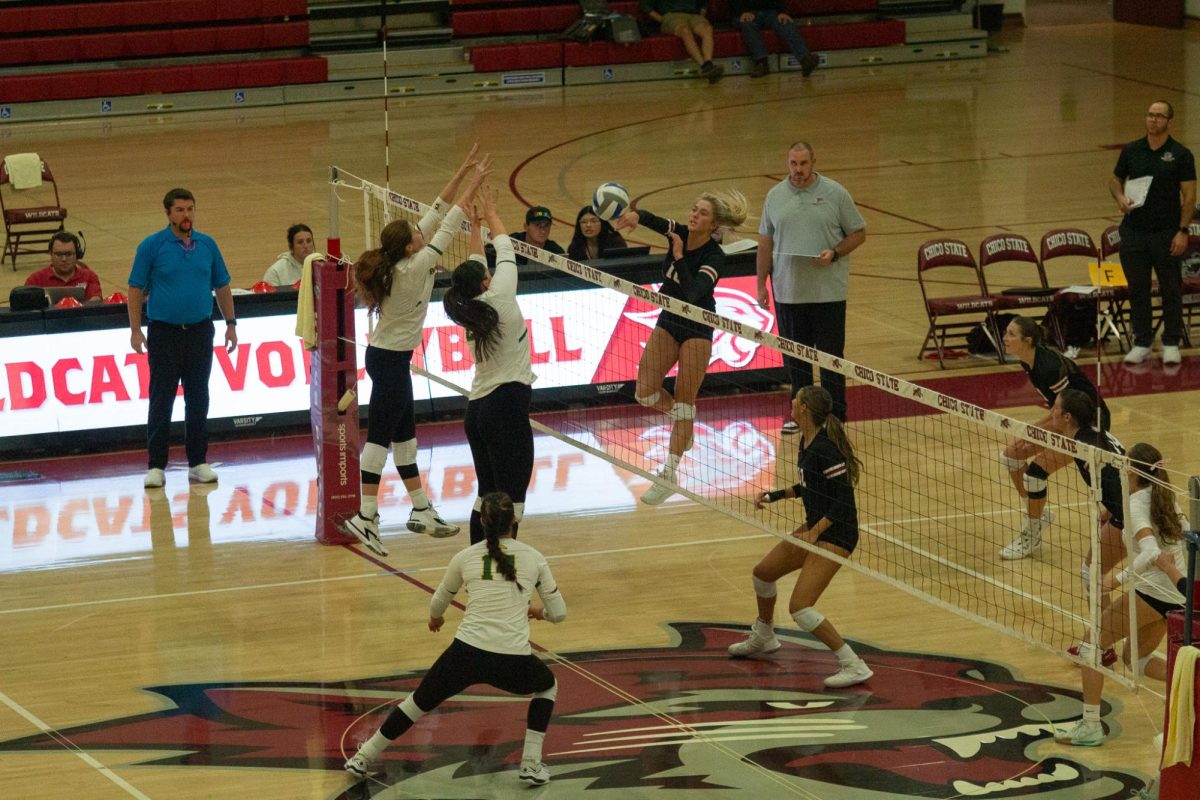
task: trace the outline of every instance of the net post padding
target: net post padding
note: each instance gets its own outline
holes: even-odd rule
[[[360,449],[359,408],[357,397],[357,350],[355,346],[354,293],[349,280],[350,264],[331,260],[318,260],[313,263],[313,283],[317,344],[311,359],[310,396],[310,413],[317,466],[318,498],[315,533],[317,540],[324,544],[337,545],[355,542],[354,538],[338,530],[338,523],[358,512],[360,501],[359,453]]]

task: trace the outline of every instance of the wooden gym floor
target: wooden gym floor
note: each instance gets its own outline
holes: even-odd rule
[[[383,508],[389,558],[313,544],[308,488],[313,468],[305,439],[215,444],[222,480],[215,489],[188,487],[182,470],[171,471],[165,492],[141,490],[142,452],[8,464],[41,473],[43,480],[0,486],[4,648],[0,659],[0,783],[11,797],[508,797],[529,794],[515,779],[524,705],[476,691],[423,721],[396,747],[382,780],[352,787],[340,771],[343,749],[364,735],[450,640],[424,630],[429,590],[463,538],[439,541],[402,534],[403,504]],[[1068,664],[847,570],[819,604],[877,668],[869,688],[833,694],[819,688],[831,660],[790,626],[784,652],[764,662],[729,662],[722,652],[754,615],[748,571],[771,540],[691,501],[639,508],[640,478],[614,486],[611,467],[539,438],[550,468],[540,473],[521,536],[547,552],[572,610],[564,626],[535,625],[534,642],[552,652],[560,684],[558,714],[546,747],[555,780],[536,795],[849,798],[1016,796],[1036,780],[1058,798],[1126,797],[1153,773],[1163,705],[1153,694],[1110,689],[1110,742],[1082,753],[1053,744],[1045,725],[1077,714],[1077,671]],[[1008,52],[981,61],[840,70],[707,85],[683,81],[392,101],[392,186],[428,201],[474,138],[496,156],[505,216],[516,226],[527,204],[548,204],[558,220],[553,236],[565,245],[574,214],[601,180],[621,180],[653,211],[682,214],[700,188],[733,186],[748,194],[755,217],[765,191],[782,176],[787,143],[811,140],[819,169],[848,187],[868,220],[869,240],[853,259],[847,354],[854,361],[907,378],[941,378],[937,364],[914,358],[925,328],[913,266],[920,241],[950,234],[972,245],[994,231],[1017,231],[1035,240],[1052,227],[1079,226],[1097,233],[1118,219],[1105,187],[1119,144],[1139,136],[1145,106],[1161,97],[1176,104],[1176,137],[1190,144],[1199,120],[1189,103],[1198,34],[1099,24],[1007,31]],[[0,126],[0,152],[39,151],[63,182],[64,201],[108,292],[122,288],[135,244],[164,223],[159,199],[170,186],[185,185],[198,195],[198,228],[217,237],[239,287],[251,285],[282,248],[286,225],[301,220],[326,235],[328,164],[383,182],[381,110],[375,103]],[[1178,476],[1200,472],[1195,425],[1197,357],[1191,349],[1181,370],[1166,373],[1157,362],[1134,374],[1112,365],[1114,430],[1124,440],[1158,443]],[[420,431],[431,491],[449,517],[462,521],[465,500],[441,496],[445,469],[469,465],[458,425]],[[951,365],[966,391],[986,393],[992,374],[1017,370],[971,361]],[[2,293],[45,260],[30,258],[0,272]],[[1022,419],[1039,415],[1030,395],[1003,403]],[[795,457],[780,443],[779,464]]]

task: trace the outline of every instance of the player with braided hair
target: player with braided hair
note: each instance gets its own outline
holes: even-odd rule
[[[515,540],[515,508],[509,496],[497,491],[482,498],[480,513],[485,539],[455,554],[430,604],[429,631],[440,631],[444,623],[444,614],[458,592],[465,587],[470,599],[454,640],[425,675],[417,689],[394,708],[378,731],[359,747],[344,768],[356,778],[367,778],[372,766],[390,743],[409,729],[422,716],[474,684],[484,683],[515,695],[532,695],[527,715],[527,727],[519,779],[536,786],[550,781],[550,774],[542,759],[542,745],[553,711],[558,684],[548,667],[533,653],[529,643],[529,619],[558,623],[566,618],[567,608],[544,557],[536,549]],[[542,604],[530,605],[535,589]]]
[[[639,361],[635,397],[638,403],[669,415],[672,421],[668,461],[656,475],[655,482],[641,497],[642,502],[657,506],[675,493],[678,468],[683,456],[692,447],[696,399],[711,357],[713,328],[665,311],[661,314]],[[724,253],[719,244],[725,233],[743,223],[747,214],[745,197],[736,191],[703,193],[694,201],[686,226],[643,210],[629,209],[618,218],[615,230],[633,230],[642,225],[667,237],[668,247],[663,264],[663,280],[659,292],[702,309],[716,311],[715,288],[724,265]],[[673,397],[662,385],[666,375],[678,363]]]
[[[790,497],[803,500],[806,520],[791,536],[848,559],[858,543],[858,521],[854,488],[862,468],[839,418],[833,414],[833,399],[826,389],[812,384],[802,387],[793,399],[792,412],[802,435],[799,459],[800,481],[790,488],[762,493],[756,500],[756,508]],[[789,612],[798,625],[824,643],[837,657],[840,670],[823,681],[827,688],[844,688],[868,681],[874,673],[839,634],[834,625],[813,607],[840,568],[838,563],[781,540],[755,566],[752,576],[759,612],[748,639],[728,647],[732,657],[747,657],[770,654],[782,647],[772,630],[778,580],[791,572],[800,571],[789,602]]]

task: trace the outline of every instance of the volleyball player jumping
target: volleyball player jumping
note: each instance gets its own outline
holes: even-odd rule
[[[1027,440],[1018,439],[1009,444],[1001,455],[1001,460],[1020,496],[1026,500],[1026,512],[1021,533],[1000,551],[1000,558],[1007,560],[1020,559],[1031,555],[1041,547],[1044,528],[1054,519],[1046,505],[1049,475],[1071,462],[1070,456],[1048,449]],[[1040,326],[1030,318],[1017,316],[1007,326],[1003,336],[1005,351],[1018,359],[1035,389],[1042,395],[1048,408],[1053,407],[1057,394],[1069,387],[1084,392],[1099,406],[1101,430],[1108,432],[1111,420],[1109,410],[1093,384],[1072,360],[1048,348],[1043,342]],[[1035,424],[1044,429],[1050,421],[1049,413]]]
[[[787,498],[802,498],[806,521],[791,535],[844,558],[849,558],[858,543],[858,522],[854,487],[862,469],[839,419],[832,414],[833,400],[826,389],[812,384],[801,388],[792,402],[793,418],[798,422],[802,436],[799,458],[800,481],[791,488],[762,493],[756,500],[757,508]],[[828,688],[844,688],[870,680],[874,673],[842,638],[833,624],[813,607],[840,568],[841,564],[781,540],[766,554],[753,570],[752,578],[759,611],[748,638],[727,648],[734,658],[769,654],[782,647],[772,630],[778,580],[791,572],[800,571],[789,602],[789,613],[799,626],[825,644],[836,655],[840,669],[823,681]]]
[[[557,623],[565,620],[567,608],[544,557],[535,549],[516,540],[514,505],[504,493],[492,493],[481,499],[481,518],[485,539],[455,554],[430,604],[429,631],[439,632],[444,623],[444,614],[457,593],[465,586],[470,600],[454,640],[425,675],[417,689],[392,710],[380,729],[345,763],[345,769],[357,778],[365,778],[387,746],[427,713],[474,684],[484,683],[515,695],[532,695],[527,714],[527,729],[518,779],[537,786],[550,781],[550,774],[542,759],[542,745],[553,711],[558,686],[549,668],[532,651],[529,641],[529,619],[538,619]],[[534,589],[540,595],[542,606],[530,606]]]
[[[481,182],[492,170],[489,156],[476,161],[476,144],[416,227],[405,220],[396,220],[385,226],[380,235],[381,247],[364,252],[353,267],[358,293],[378,320],[365,353],[365,368],[373,383],[367,437],[361,456],[362,497],[359,513],[338,526],[377,554],[388,555],[379,537],[378,492],[391,441],[393,460],[413,505],[406,528],[440,538],[456,534],[459,528],[442,520],[422,487],[418,466],[413,392],[410,365],[414,349],[419,345],[439,260],[458,230]],[[472,178],[447,213],[445,198],[454,197],[468,172]]]
[[[696,399],[711,357],[713,328],[665,311],[660,316],[639,361],[635,398],[642,405],[668,414],[672,420],[668,461],[656,475],[654,484],[641,497],[642,502],[653,505],[661,504],[676,491],[678,468],[683,456],[692,446]],[[694,201],[686,226],[641,210],[629,209],[617,220],[616,229],[633,231],[640,224],[668,237],[668,250],[663,261],[664,277],[659,292],[699,308],[716,311],[714,292],[724,264],[724,254],[719,244],[724,231],[740,225],[746,218],[746,200],[739,192],[704,192]],[[677,362],[679,367],[672,396],[663,385],[664,377]]]
[[[478,493],[470,519],[471,543],[482,541],[484,533],[480,517],[482,498],[493,491],[504,491],[513,501],[516,525],[522,521],[527,490],[533,471],[534,447],[529,415],[532,383],[537,379],[531,368],[530,348],[525,320],[516,299],[518,273],[512,244],[496,209],[496,192],[488,188],[481,192],[484,214],[473,222],[470,258],[454,270],[451,287],[443,297],[443,307],[449,318],[466,329],[469,348],[476,364],[465,415],[464,424],[477,476]],[[490,276],[484,254],[481,226],[485,220],[490,230],[496,252],[496,273]]]

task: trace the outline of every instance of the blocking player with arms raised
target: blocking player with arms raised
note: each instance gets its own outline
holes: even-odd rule
[[[1043,531],[1053,518],[1046,506],[1048,477],[1070,462],[1070,456],[1050,450],[1028,440],[1018,439],[1009,444],[1001,455],[1001,460],[1019,494],[1026,502],[1026,511],[1022,531],[999,552],[1002,559],[1011,560],[1030,556],[1041,547]],[[1084,392],[1099,406],[1101,429],[1108,432],[1111,419],[1109,411],[1094,385],[1072,360],[1052,350],[1043,343],[1041,327],[1031,318],[1017,316],[1006,327],[1003,338],[1006,352],[1018,359],[1034,387],[1043,398],[1048,408],[1052,408],[1059,393],[1068,387]],[[1035,424],[1041,428],[1047,427],[1051,418],[1049,413]]]
[[[526,496],[533,469],[534,449],[529,411],[535,374],[532,370],[527,325],[517,300],[518,272],[513,246],[496,209],[496,192],[489,188],[482,192],[483,216],[475,218],[471,238],[471,257],[455,269],[450,289],[443,296],[443,307],[448,317],[465,329],[475,368],[464,420],[464,425],[476,472],[478,490],[470,522],[471,543],[482,541],[481,506],[483,496],[500,490],[508,495],[514,503],[516,525],[523,519]],[[486,220],[496,250],[496,272],[490,276],[484,255],[481,227]]]
[[[476,144],[416,227],[404,219],[391,222],[380,232],[381,247],[363,253],[353,267],[356,286],[370,313],[379,315],[365,354],[365,368],[372,381],[367,440],[360,458],[362,497],[359,513],[338,526],[379,555],[388,555],[379,537],[378,493],[390,443],[394,462],[414,506],[406,526],[412,531],[442,538],[457,533],[459,528],[442,520],[423,489],[418,468],[414,404],[410,365],[414,349],[419,345],[439,260],[459,229],[481,183],[491,170],[490,157],[475,160]],[[444,198],[455,196],[466,174],[473,176],[448,212]]]
[[[653,505],[661,504],[676,491],[678,468],[684,454],[692,446],[696,399],[711,357],[713,328],[665,311],[660,314],[639,361],[635,398],[639,404],[668,414],[672,420],[668,461],[656,475],[655,482],[640,498],[644,502]],[[724,255],[719,243],[725,230],[736,229],[746,218],[746,200],[739,192],[704,192],[694,201],[686,226],[643,210],[628,209],[615,224],[617,230],[633,230],[640,224],[668,238],[668,249],[663,261],[664,279],[659,292],[702,309],[715,311],[715,288],[724,265]],[[674,396],[663,387],[663,380],[677,362],[679,366],[676,378]]]
[[[455,554],[430,603],[429,631],[437,632],[444,626],[444,614],[458,592],[465,586],[469,599],[464,616],[453,641],[424,676],[417,689],[394,708],[378,731],[358,748],[344,768],[357,778],[365,778],[387,746],[427,713],[474,684],[484,683],[515,695],[532,695],[527,714],[527,727],[519,779],[536,786],[550,781],[550,774],[542,759],[542,745],[553,711],[557,690],[556,680],[547,666],[533,653],[529,643],[529,619],[563,622],[568,609],[544,557],[536,549],[515,540],[514,509],[511,499],[501,492],[484,496],[480,510],[485,539]],[[541,606],[530,606],[535,589],[541,600]]]
[[[787,489],[765,492],[756,499],[757,508],[789,497],[803,500],[806,521],[791,535],[845,559],[850,557],[858,543],[858,521],[854,488],[862,467],[839,419],[833,413],[832,396],[821,386],[810,385],[800,388],[791,406],[802,435],[799,458],[800,482]],[[754,568],[752,578],[758,605],[758,616],[747,639],[728,648],[734,658],[768,654],[782,647],[772,630],[778,580],[791,572],[800,571],[789,602],[789,614],[803,630],[811,633],[836,655],[840,670],[823,681],[828,688],[843,688],[867,681],[874,673],[842,638],[832,623],[813,607],[840,568],[841,564],[784,541],[777,543]]]

